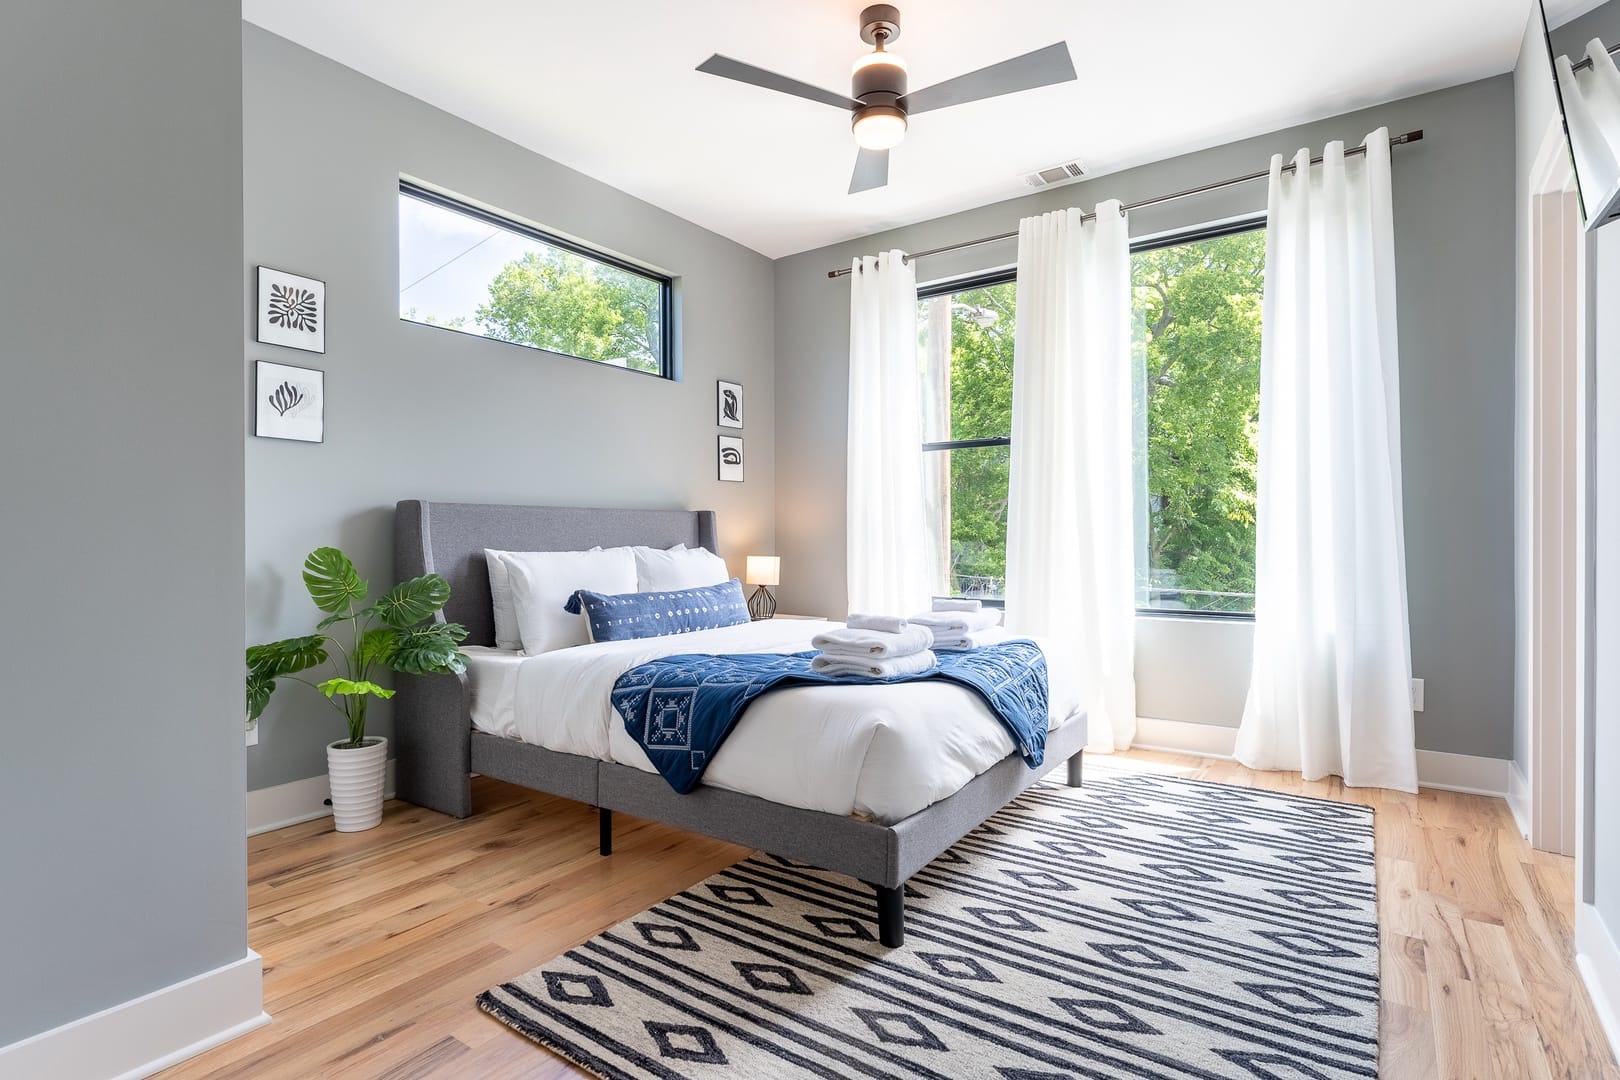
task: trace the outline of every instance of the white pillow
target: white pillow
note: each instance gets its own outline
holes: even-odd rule
[[[518,629],[515,609],[508,571],[500,556],[509,553],[491,549],[485,549],[491,593],[496,648],[508,650],[522,650],[522,644]]]
[[[587,643],[587,627],[583,615],[566,613],[564,606],[576,590],[586,589],[607,594],[636,592],[636,562],[629,547],[567,552],[504,552],[497,555],[507,571],[519,637],[525,654],[533,655]]]
[[[704,548],[688,549],[682,544],[666,550],[647,547],[633,548],[636,565],[636,591],[675,591],[724,583],[731,578],[725,562],[716,555]]]

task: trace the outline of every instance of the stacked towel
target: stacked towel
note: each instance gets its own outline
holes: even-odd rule
[[[812,639],[812,645],[823,652],[867,660],[893,659],[925,652],[933,645],[933,633],[927,626],[907,625],[904,630],[896,632],[847,626],[822,632]]]
[[[997,626],[958,635],[952,635],[936,642],[935,649],[946,651],[965,651],[1003,642],[1013,639],[1013,635],[1004,628]]]
[[[825,652],[813,658],[811,665],[813,671],[834,676],[855,676],[883,678],[920,673],[934,667],[938,660],[932,651],[924,650],[906,655],[882,658],[841,653]]]
[[[935,647],[957,650],[979,647],[974,636],[997,627],[1001,618],[1001,611],[994,609],[956,610],[923,613],[912,617],[909,621],[914,626],[926,627],[932,632]]]
[[[932,651],[933,635],[929,627],[913,624],[903,618],[891,616],[851,615],[846,626],[826,631],[815,636],[811,644],[822,652],[812,660],[812,670],[837,677],[843,675],[882,678],[919,673],[934,667],[937,661]]]
[[[904,617],[851,613],[845,622],[850,629],[877,630],[893,634],[899,634],[905,631],[909,624]]]
[[[956,598],[934,598],[932,609],[934,612],[979,611],[982,607],[982,603],[979,599]]]

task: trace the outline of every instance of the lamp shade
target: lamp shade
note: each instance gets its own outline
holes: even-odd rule
[[[776,556],[751,555],[746,558],[746,571],[745,580],[747,584],[755,585],[774,586],[779,585],[780,571],[780,558]]]

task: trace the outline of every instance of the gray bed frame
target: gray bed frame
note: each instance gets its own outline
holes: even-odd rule
[[[498,737],[472,728],[467,677],[399,675],[395,703],[396,793],[400,799],[460,818],[473,813],[470,777],[476,773],[598,807],[601,854],[610,855],[614,810],[851,875],[875,888],[881,943],[892,948],[903,941],[905,880],[1062,762],[1068,762],[1067,783],[1079,787],[1087,726],[1080,715],[1050,734],[1042,767],[1032,769],[1014,752],[952,795],[891,826],[786,805],[703,785],[687,795],[677,794],[659,774]],[[409,501],[396,507],[396,570],[400,579],[436,572],[449,580],[452,595],[438,619],[466,625],[469,645],[494,645],[493,613],[484,549],[552,551],[631,545],[703,547],[716,552],[716,519],[713,511],[598,509]]]

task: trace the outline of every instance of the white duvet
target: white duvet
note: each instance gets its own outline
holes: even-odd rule
[[[883,823],[896,822],[950,795],[1015,750],[1013,740],[976,693],[948,681],[933,679],[899,684],[790,687],[764,694],[750,705],[705,772],[702,783],[800,808],[866,816]],[[610,692],[619,675],[657,657],[687,653],[806,652],[812,635],[840,624],[805,620],[770,620],[746,625],[673,636],[577,646],[531,657],[489,648],[467,647],[474,702],[471,719],[479,730],[560,751],[656,772],[611,705]],[[1079,692],[1069,665],[1049,652],[1051,729],[1072,721],[1079,709]]]

